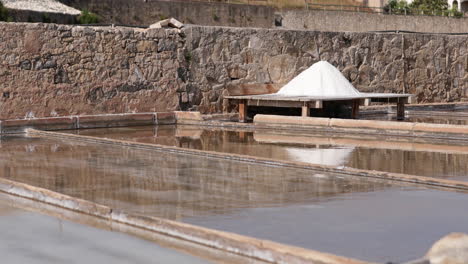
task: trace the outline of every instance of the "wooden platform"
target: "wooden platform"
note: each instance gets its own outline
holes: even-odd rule
[[[404,105],[410,101],[411,94],[372,93],[361,93],[361,96],[349,97],[321,97],[299,96],[284,96],[275,94],[253,95],[227,96],[223,97],[231,103],[239,105],[239,122],[246,122],[248,107],[253,106],[281,107],[292,108],[302,108],[302,116],[310,116],[310,109],[319,109],[323,108],[323,102],[335,102],[337,101],[352,105],[352,118],[357,118],[360,105],[369,105],[373,102],[393,103],[397,104],[397,119],[402,121],[405,117]]]

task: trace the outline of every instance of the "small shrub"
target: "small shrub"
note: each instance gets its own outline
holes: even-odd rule
[[[458,18],[463,17],[464,14],[462,12],[458,11],[457,6],[454,5],[451,10],[450,10],[448,15],[451,16],[456,17]]]
[[[46,13],[43,13],[42,16],[42,22],[45,23],[51,23],[50,15]]]
[[[163,14],[161,14],[160,16],[159,14],[159,19],[162,20],[168,19],[168,16],[167,16]]]
[[[99,23],[99,16],[86,10],[83,10],[78,18],[78,23],[81,24],[95,24]]]
[[[217,16],[218,15],[214,13],[213,15],[213,19],[214,21],[218,21],[221,19]]]

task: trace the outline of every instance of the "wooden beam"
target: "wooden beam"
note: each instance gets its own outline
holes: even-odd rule
[[[308,105],[304,105],[303,107],[302,105],[302,117],[309,117],[310,115],[310,109]]]
[[[239,100],[239,122],[245,123],[247,120],[247,109],[248,107],[246,103],[246,100]]]
[[[303,106],[305,102],[297,101],[290,101],[270,100],[263,100],[247,99],[247,105],[252,106],[257,106],[274,107],[293,108],[299,108]]]

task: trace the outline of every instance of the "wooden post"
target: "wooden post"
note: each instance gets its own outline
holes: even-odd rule
[[[239,122],[245,123],[247,120],[247,103],[245,99],[239,101]]]
[[[304,105],[303,107],[302,105],[302,117],[309,117],[310,115],[310,110],[308,105]]]
[[[397,120],[404,120],[405,118],[405,103],[406,99],[402,98],[399,98],[397,102]]]
[[[351,118],[353,119],[357,119],[359,115],[359,110],[360,100],[358,99],[356,99],[352,101],[352,109]]]

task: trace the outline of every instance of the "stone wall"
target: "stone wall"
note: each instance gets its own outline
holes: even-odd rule
[[[14,118],[56,116],[80,114],[139,112],[152,111],[163,111],[167,109],[176,109],[179,104],[178,90],[184,85],[183,80],[187,71],[183,50],[185,39],[175,30],[153,29],[144,31],[127,28],[96,28],[48,24],[0,23],[0,118]]]
[[[61,2],[82,10],[86,9],[101,15],[103,23],[116,23],[132,25],[148,25],[169,17],[173,17],[185,23],[201,25],[273,28],[279,17],[282,17],[282,24],[284,28],[297,30],[301,29],[310,30],[339,32],[343,31],[356,32],[395,30],[402,30],[418,32],[443,33],[465,33],[468,26],[468,18],[456,18],[433,16],[417,16],[387,15],[375,13],[288,9],[279,9],[274,7],[210,2],[169,1],[153,0],[61,0]],[[360,2],[366,2],[371,6],[380,6],[380,1],[365,0]]]
[[[381,31],[394,30],[433,33],[466,33],[468,26],[468,18],[459,18],[436,16],[418,16],[388,15],[375,13],[355,12],[325,11],[315,10],[286,10],[281,12],[283,27],[287,29],[302,29],[309,30],[343,32],[341,31],[356,32]]]
[[[58,13],[37,12],[28,10],[9,9],[8,14],[12,19],[13,21],[18,22],[43,22],[48,23],[69,24],[77,24],[77,16],[73,15]]]
[[[390,92],[415,94],[418,102],[447,102],[468,100],[468,36],[458,36],[430,34],[390,34],[329,32],[203,27],[187,28],[187,50],[192,54],[190,81],[201,94],[201,101],[192,102],[188,105],[200,105],[192,109],[204,112],[220,111],[228,108],[222,103],[221,95],[236,93],[255,93],[268,91],[273,92],[284,83],[288,81],[317,61],[325,60],[334,65],[362,92]]]
[[[149,25],[166,18],[173,17],[184,23],[190,24],[228,26],[253,27],[273,27],[275,8],[264,6],[219,3],[215,2],[187,2],[177,1],[139,0],[61,0],[61,2],[82,10],[86,9],[98,14],[102,18],[100,22],[107,23],[115,23],[131,25]]]
[[[418,102],[452,102],[468,100],[468,37],[432,34],[392,34],[327,32],[192,26],[179,31],[174,29],[97,28],[77,26],[61,26],[50,24],[0,23],[0,119],[88,114],[183,110],[196,110],[206,113],[230,110],[221,97],[228,94],[247,94],[273,92],[316,61],[326,60],[336,66],[362,92],[403,92],[415,94]]]

